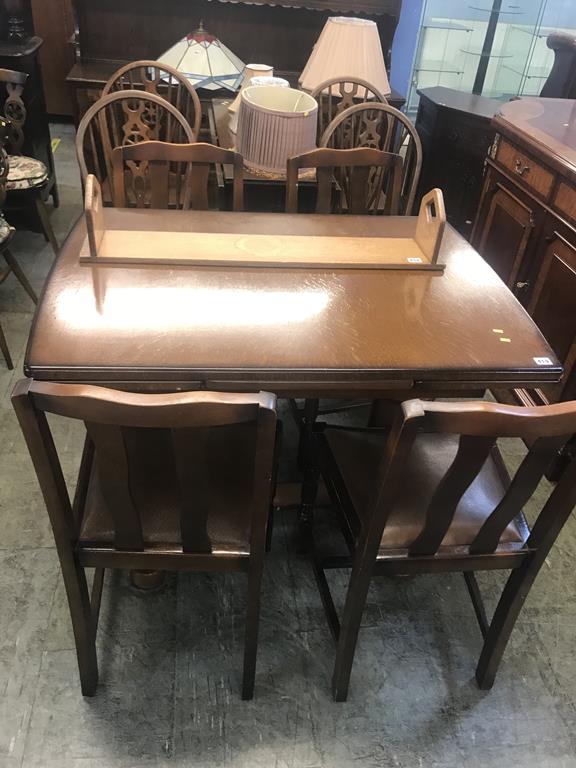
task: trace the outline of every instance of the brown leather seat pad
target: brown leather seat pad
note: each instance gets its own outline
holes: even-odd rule
[[[416,439],[403,473],[400,492],[383,534],[380,551],[408,548],[423,528],[426,512],[436,487],[453,460],[458,446],[458,436],[437,434],[419,434]],[[364,516],[374,487],[377,469],[387,435],[327,429],[324,435],[339,467],[348,493],[359,516]],[[483,523],[495,508],[505,492],[506,483],[491,455],[479,474],[461,499],[451,525],[442,542],[442,547],[465,546],[471,544]],[[520,521],[516,520],[507,526],[501,538],[501,543],[524,543],[528,529]]]
[[[210,489],[211,505],[208,517],[208,533],[213,550],[248,553],[254,465],[254,425],[239,425],[212,428],[206,458]],[[169,429],[136,429],[123,429],[130,465],[130,486],[133,500],[140,513],[145,545],[179,547],[181,543],[180,528],[180,516],[181,504]],[[113,519],[102,494],[96,459],[93,465],[80,538],[80,546],[110,546],[114,540],[114,528]]]

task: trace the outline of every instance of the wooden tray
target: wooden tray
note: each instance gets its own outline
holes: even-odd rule
[[[85,199],[85,212],[87,228],[87,241],[81,250],[80,261],[94,265],[176,265],[236,267],[262,267],[362,269],[397,269],[442,271],[445,267],[437,261],[446,218],[441,190],[435,188],[423,198],[418,217],[409,217],[414,225],[414,237],[355,237],[249,234],[124,230],[106,229],[106,210],[103,206],[100,184],[92,174],[87,180]]]

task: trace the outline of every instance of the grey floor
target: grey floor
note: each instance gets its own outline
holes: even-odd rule
[[[8,373],[0,362],[1,424],[0,471],[0,768],[135,768],[161,765],[274,767],[419,766],[511,768],[518,766],[576,767],[576,520],[570,519],[526,604],[492,692],[479,692],[472,676],[482,642],[461,576],[444,576],[381,580],[371,588],[347,704],[332,703],[329,688],[334,652],[308,563],[293,552],[294,516],[286,511],[278,522],[266,570],[255,700],[246,704],[239,697],[244,603],[243,576],[172,576],[160,592],[142,595],[133,590],[122,573],[107,579],[99,632],[100,686],[94,699],[81,698],[71,628],[49,526],[29,460],[8,401],[11,389],[20,374],[33,307],[12,276],[0,289],[0,314],[17,368]],[[70,127],[56,125],[52,134],[62,139],[56,155],[62,203],[51,219],[61,240],[82,209]],[[13,249],[39,289],[53,258],[41,235],[19,232]],[[63,422],[54,425],[70,479],[77,462],[81,434]],[[492,607],[502,577],[493,574],[480,580]],[[332,581],[340,602],[343,598],[346,574],[337,572]],[[514,443],[506,452],[509,462],[518,462],[522,449]]]

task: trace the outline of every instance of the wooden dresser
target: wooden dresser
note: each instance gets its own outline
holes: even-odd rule
[[[377,23],[385,55],[387,60],[400,11],[401,0],[270,0],[220,0],[169,0],[163,3],[156,0],[73,0],[78,25],[76,61],[67,78],[73,97],[73,108],[77,120],[99,96],[102,86],[121,64],[138,59],[154,59],[186,34],[194,30],[202,19],[205,28],[218,37],[244,62],[257,61],[273,64],[277,73],[295,83],[328,17],[335,15],[360,15]],[[401,106],[405,100],[398,94],[393,94],[395,106]],[[220,95],[210,90],[207,95]]]
[[[537,402],[576,399],[576,100],[527,98],[505,103],[493,121],[497,136],[489,154],[482,196],[472,235],[471,242],[506,282],[534,319],[564,365],[565,373],[561,383],[542,391],[516,393],[517,399]]]

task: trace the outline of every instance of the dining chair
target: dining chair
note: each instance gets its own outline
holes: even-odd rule
[[[102,90],[102,97],[114,92],[126,90],[141,90],[158,95],[174,106],[184,117],[193,130],[196,141],[199,135],[201,119],[201,104],[196,91],[189,79],[177,70],[169,65],[152,60],[139,60],[127,64],[118,69],[109,79]]]
[[[242,699],[253,698],[261,589],[268,509],[271,501],[276,416],[274,395],[214,393],[203,391],[169,394],[134,394],[97,386],[50,383],[21,380],[13,390],[12,401],[33,462],[50,519],[65,585],[74,633],[82,693],[89,697],[96,692],[98,677],[96,635],[105,568],[180,571],[243,571],[248,580],[242,692]],[[70,498],[46,414],[85,421],[86,436],[73,502]],[[91,596],[87,586],[85,568],[95,568]]]
[[[365,103],[352,106],[339,113],[326,128],[320,140],[320,146],[341,149],[368,147],[401,155],[404,159],[400,214],[413,215],[415,197],[422,166],[422,147],[419,135],[411,121],[401,112],[388,104],[376,103]]]
[[[243,208],[243,158],[239,153],[207,143],[175,144],[156,141],[151,141],[114,148],[113,154],[113,200],[116,207],[163,208],[174,207],[184,209],[206,210],[210,208],[209,182],[211,168],[216,164],[231,164],[234,170],[233,189],[233,209],[240,212]]]
[[[400,199],[400,187],[402,179],[402,158],[397,155],[370,148],[361,148],[342,150],[338,149],[320,148],[289,158],[287,162],[286,211],[290,213],[298,213],[298,190],[299,170],[315,168],[316,176],[316,213],[326,214],[333,213],[365,214],[372,213],[380,213],[397,216]]]
[[[136,90],[121,90],[104,96],[92,105],[83,116],[78,127],[76,138],[76,153],[84,185],[88,174],[95,175],[102,187],[104,203],[110,204],[112,200],[112,152],[115,147],[135,144],[146,141],[169,141],[175,143],[193,143],[196,139],[193,129],[178,109],[158,95]]]
[[[349,77],[345,78],[338,77],[327,80],[317,86],[310,95],[318,101],[318,126],[317,137],[319,142],[328,125],[336,116],[349,107],[359,103],[370,102],[388,103],[386,99],[375,86],[362,79]]]
[[[10,274],[14,274],[17,279],[35,304],[37,303],[37,296],[18,262],[11,252],[9,246],[14,234],[14,229],[0,213],[0,252],[6,263],[6,267],[0,270],[0,284],[4,283]],[[6,152],[0,142],[0,212],[6,198],[6,182],[9,175],[9,160]],[[0,322],[0,347],[8,369],[13,370],[13,364],[6,338]],[[7,126],[5,118],[0,118],[0,135]]]
[[[6,91],[6,97],[3,107],[3,112],[8,123],[7,129],[4,135],[3,144],[9,156],[9,172],[6,182],[7,206],[17,209],[33,209],[35,217],[46,240],[57,255],[59,248],[45,202],[50,176],[47,166],[40,160],[22,154],[26,133],[27,110],[23,98],[24,88],[29,77],[27,73],[0,68],[0,83],[4,84]],[[55,205],[58,199],[54,192]]]
[[[371,579],[378,575],[463,572],[484,641],[475,676],[481,689],[491,688],[513,627],[539,570],[576,503],[576,460],[571,464],[545,502],[531,530],[522,512],[557,452],[576,428],[576,401],[533,408],[502,405],[483,401],[445,402],[404,401],[391,430],[349,429],[316,425],[317,466],[330,495],[348,551],[334,556],[315,547],[314,570],[329,625],[338,646],[332,684],[335,701],[346,700],[359,628]],[[511,570],[491,621],[487,618],[475,572],[500,569]],[[497,438],[522,438],[531,448],[511,480],[496,443]],[[352,568],[342,615],[339,620],[326,577],[326,569],[348,567]]]

